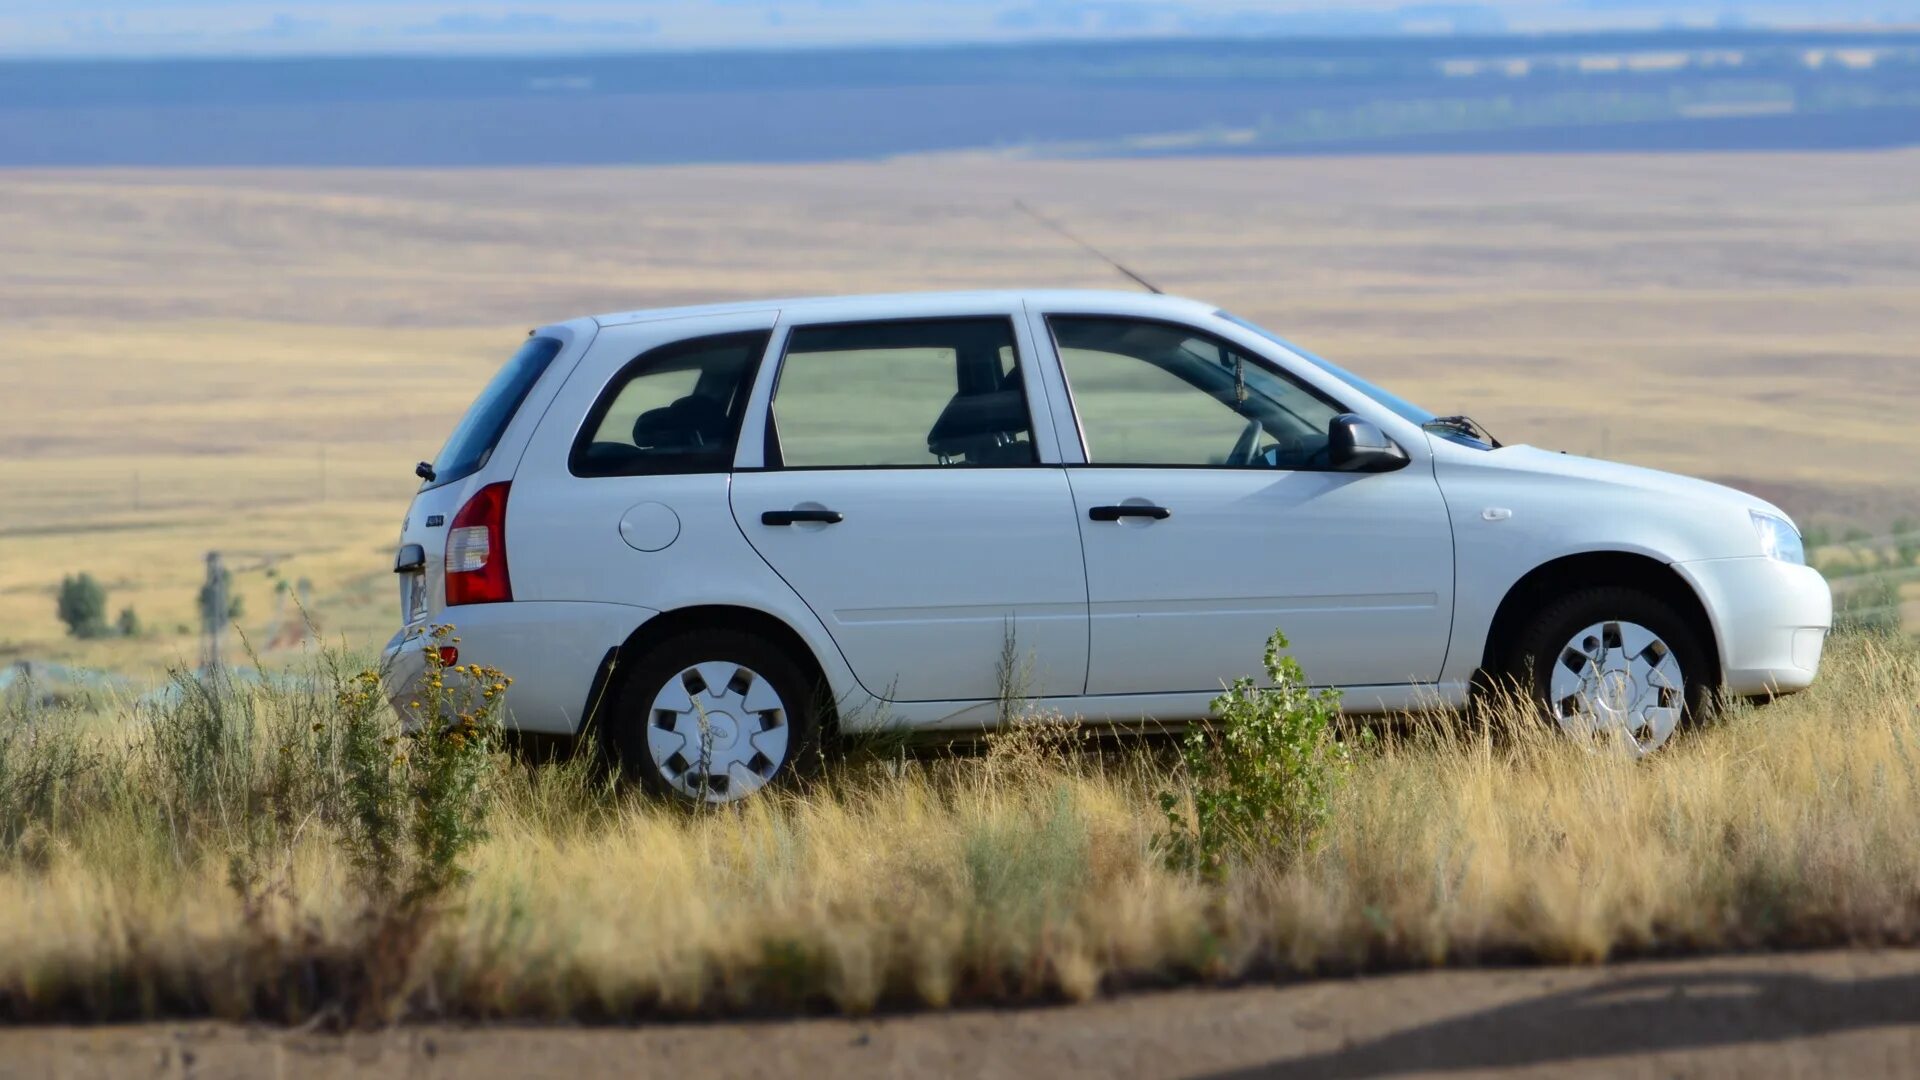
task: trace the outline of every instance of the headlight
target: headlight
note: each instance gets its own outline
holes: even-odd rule
[[[1782,517],[1756,511],[1750,511],[1750,516],[1763,553],[1768,557],[1785,562],[1804,565],[1805,553],[1802,539],[1792,524]]]

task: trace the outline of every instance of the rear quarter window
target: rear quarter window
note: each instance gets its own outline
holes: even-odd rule
[[[564,346],[560,340],[550,337],[535,337],[527,340],[486,386],[458,424],[433,462],[434,479],[426,484],[423,489],[441,486],[470,476],[485,466],[504,431],[532,389]]]
[[[693,338],[656,347],[630,361],[609,382],[587,416],[568,457],[571,474],[582,478],[729,471],[754,374],[770,340],[769,331],[752,331]]]

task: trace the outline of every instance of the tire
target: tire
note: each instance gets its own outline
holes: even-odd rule
[[[663,641],[634,664],[621,681],[607,735],[609,746],[623,771],[653,792],[706,803],[734,802],[793,775],[801,764],[815,757],[819,713],[817,688],[798,663],[780,647],[749,632],[716,628],[689,630]]]
[[[1608,586],[1578,590],[1549,603],[1522,627],[1504,665],[1505,673],[1552,721],[1571,735],[1620,743],[1630,752],[1641,756],[1659,749],[1684,722],[1707,715],[1712,701],[1712,662],[1691,624],[1664,601],[1632,587]]]

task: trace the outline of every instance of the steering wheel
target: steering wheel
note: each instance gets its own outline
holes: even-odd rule
[[[1264,431],[1264,427],[1258,418],[1250,419],[1238,438],[1226,461],[1229,466],[1244,466],[1252,464],[1255,450]]]

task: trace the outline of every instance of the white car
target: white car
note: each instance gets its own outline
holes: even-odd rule
[[[1783,512],[1758,498],[1704,481],[1494,441],[1463,417],[1439,417],[1212,305],[1151,294],[1036,291],[803,299],[644,311],[568,321],[536,330],[481,394],[432,463],[406,517],[398,562],[405,626],[387,646],[391,700],[406,715],[433,624],[457,627],[457,660],[506,670],[510,724],[521,731],[574,736],[590,720],[631,770],[656,787],[711,801],[737,799],[767,784],[826,732],[884,725],[963,730],[993,724],[1009,638],[1030,697],[1091,723],[1202,718],[1225,681],[1258,671],[1264,641],[1279,627],[1312,683],[1343,689],[1345,709],[1363,713],[1460,704],[1485,676],[1512,676],[1563,726],[1651,752],[1715,690],[1748,697],[1797,691],[1814,680],[1831,619],[1831,594]]]

